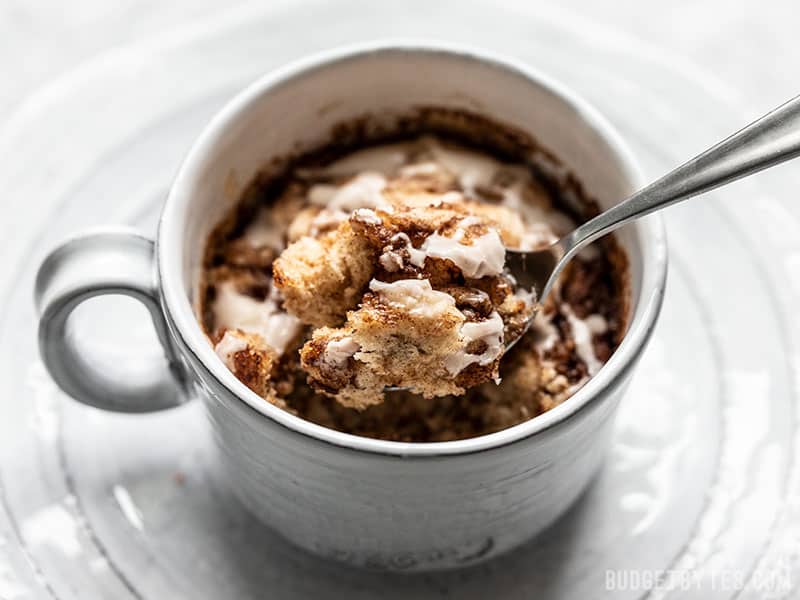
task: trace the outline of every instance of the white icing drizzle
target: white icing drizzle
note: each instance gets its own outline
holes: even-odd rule
[[[406,143],[380,145],[353,152],[321,168],[305,169],[298,169],[297,174],[301,176],[307,175],[316,176],[341,177],[351,176],[368,171],[379,173],[386,176],[390,176],[406,163],[410,144]]]
[[[239,293],[232,282],[224,282],[216,288],[217,294],[213,307],[216,326],[222,329],[239,329],[246,332],[260,335],[268,345],[280,354],[284,352],[288,343],[298,334],[302,326],[298,319],[280,309],[278,305],[277,291],[264,300],[260,301],[248,296]]]
[[[390,239],[393,241],[402,240],[406,245],[406,249],[409,255],[409,262],[413,265],[419,267],[423,266],[427,256],[424,250],[420,249],[414,248],[408,235],[404,233],[398,233]]]
[[[239,352],[248,349],[248,342],[243,336],[232,330],[227,330],[215,347],[215,352],[229,369],[234,370],[234,364],[233,357]]]
[[[481,223],[480,218],[468,217],[461,221],[459,228],[451,238],[437,233],[428,236],[419,248],[414,248],[409,237],[404,233],[395,234],[391,239],[392,242],[402,241],[409,256],[408,262],[421,269],[424,265],[427,257],[451,260],[466,277],[477,278],[501,274],[505,264],[505,248],[499,235],[494,229],[490,229],[486,234],[473,238],[471,246],[461,243],[465,233],[464,228],[477,223]],[[403,256],[396,250],[390,247],[379,256],[379,262],[388,272],[394,272],[403,268],[405,264]]]
[[[491,229],[484,235],[472,238],[471,245],[462,244],[465,228],[482,221],[474,217],[467,217],[460,222],[459,228],[451,238],[436,233],[425,239],[420,249],[426,256],[434,258],[449,259],[459,268],[466,277],[475,278],[498,275],[502,273],[505,263],[505,246],[496,230]]]
[[[435,161],[457,177],[460,184],[466,191],[473,192],[478,187],[490,185],[495,175],[501,166],[499,162],[484,154],[460,148],[445,147],[433,138],[426,138],[422,139]]]
[[[405,311],[410,315],[428,318],[435,318],[447,312],[455,307],[455,300],[449,294],[432,289],[430,281],[426,279],[410,279],[400,280],[390,283],[383,282],[373,279],[369,286],[370,290],[377,293],[393,307]]]
[[[547,351],[551,350],[560,338],[560,334],[557,328],[552,322],[551,317],[546,316],[540,311],[535,317],[531,327],[538,335],[535,347],[539,351],[540,355]]]
[[[438,203],[434,204],[432,202],[431,206],[439,206],[445,204],[459,203],[465,199],[462,193],[457,191],[448,191],[438,197]]]
[[[386,179],[381,173],[366,171],[357,175],[346,183],[340,186],[328,184],[317,184],[310,187],[307,198],[312,204],[323,206],[332,211],[339,210],[349,214],[360,208],[380,209],[390,213],[392,209],[381,193],[386,184]]]
[[[374,210],[367,208],[360,208],[355,210],[353,214],[353,218],[359,221],[369,224],[378,225],[382,224],[382,219],[376,214]]]
[[[525,225],[525,233],[520,245],[521,249],[529,250],[552,244],[562,236],[574,229],[575,225],[571,219],[562,212],[540,206],[524,199],[520,188],[521,184],[517,184],[504,190],[503,199],[500,204],[519,214]]]
[[[267,208],[262,208],[254,220],[248,225],[241,237],[253,248],[269,247],[279,251],[284,248],[283,232],[274,222],[271,209]]]
[[[575,346],[575,350],[578,356],[586,365],[590,376],[596,374],[603,365],[597,358],[594,352],[593,339],[593,334],[592,330],[585,320],[578,318],[567,304],[562,304],[561,311],[566,317],[572,331],[572,335]]]
[[[436,162],[430,161],[415,163],[404,166],[399,170],[398,174],[402,177],[412,178],[416,176],[434,175],[442,171],[442,166]]]
[[[341,366],[361,348],[351,337],[347,336],[338,340],[334,340],[328,343],[323,353],[323,361],[334,365]]]
[[[584,321],[593,335],[602,335],[608,331],[608,324],[605,318],[599,314],[593,314],[586,317]]]
[[[312,205],[323,206],[328,205],[336,194],[340,187],[332,184],[316,184],[310,187],[307,192],[307,199]]]
[[[327,209],[323,209],[315,216],[311,223],[311,227],[309,232],[311,236],[317,236],[322,231],[336,228],[341,223],[348,219],[348,214],[341,210],[336,209],[332,210]]]
[[[287,346],[298,334],[302,326],[300,322],[296,317],[285,312],[278,310],[268,316],[266,324],[261,334],[267,344],[271,346],[278,354],[283,354]]]
[[[400,270],[404,267],[404,261],[402,256],[396,251],[392,249],[388,249],[382,253],[379,259],[380,264],[387,272],[391,273]]]
[[[464,323],[461,327],[460,332],[464,345],[464,349],[449,356],[445,360],[445,366],[449,373],[454,376],[471,364],[477,363],[483,366],[490,364],[502,354],[504,337],[504,323],[498,313],[494,310],[490,317],[484,321]],[[470,343],[477,340],[483,341],[487,347],[481,354],[468,354],[465,349]]]
[[[404,243],[406,251],[409,257],[409,263],[418,267],[423,267],[426,257],[426,253],[419,249],[414,248],[408,235],[402,232],[396,234],[390,238],[390,242],[395,243],[399,241]],[[405,265],[405,261],[403,255],[397,250],[390,246],[382,254],[379,258],[381,265],[389,272],[394,272],[402,269]]]

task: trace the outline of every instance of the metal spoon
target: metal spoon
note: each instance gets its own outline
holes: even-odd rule
[[[777,108],[634,194],[623,201],[588,221],[546,248],[535,251],[519,251],[508,249],[506,253],[506,266],[521,288],[536,291],[537,305],[542,306],[558,276],[573,257],[590,243],[635,219],[775,165],[800,155],[800,95]],[[520,338],[505,346],[506,351]],[[526,324],[527,330],[533,319]]]

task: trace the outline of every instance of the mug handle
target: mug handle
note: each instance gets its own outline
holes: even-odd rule
[[[40,266],[35,283],[35,300],[40,316],[38,334],[40,354],[47,369],[60,388],[78,401],[99,408],[116,412],[137,413],[156,411],[176,406],[187,401],[189,388],[184,369],[178,359],[159,300],[153,241],[130,229],[104,229],[77,237],[65,242],[50,253]],[[111,294],[129,296],[141,302],[148,309],[167,360],[149,361],[143,375],[126,376],[122,369],[107,369],[92,363],[83,356],[68,325],[69,316],[78,305],[92,297]]]

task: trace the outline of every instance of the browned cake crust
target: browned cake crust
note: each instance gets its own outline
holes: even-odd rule
[[[420,254],[431,235],[452,250],[452,238],[468,248],[493,231],[504,245],[531,247],[547,243],[548,227],[530,227],[539,214],[554,218],[555,228],[570,227],[595,209],[575,179],[529,139],[480,119],[433,110],[399,124],[399,132],[446,131],[459,145],[440,140],[406,141],[374,131],[340,130],[338,141],[324,150],[286,163],[279,176],[259,178],[245,191],[240,207],[209,238],[201,313],[204,326],[221,357],[238,378],[266,400],[318,424],[360,435],[404,441],[440,441],[481,435],[522,422],[563,402],[612,354],[624,332],[628,301],[627,258],[611,236],[569,266],[534,326],[505,357],[479,362],[495,339],[491,335],[470,341],[464,335],[465,324],[480,332],[501,330],[503,344],[519,336],[530,307],[505,273],[469,277],[462,262]],[[333,161],[375,137],[402,144],[403,164],[393,165],[390,172],[378,163],[382,183],[373,172],[347,172],[348,159]],[[491,178],[467,185],[450,164],[469,139],[501,159]],[[424,298],[429,291],[450,298],[431,312],[398,304],[396,292],[409,293]],[[371,200],[354,211],[348,203],[353,195]],[[383,393],[384,386],[409,385],[414,391]],[[457,371],[444,368],[455,355]],[[513,188],[515,203],[505,202]]]

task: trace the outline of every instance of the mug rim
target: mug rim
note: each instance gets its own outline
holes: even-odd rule
[[[565,85],[518,60],[475,47],[424,40],[390,39],[349,45],[319,52],[291,62],[265,74],[236,94],[208,123],[193,144],[177,173],[160,216],[156,244],[156,268],[164,313],[181,346],[194,357],[196,364],[223,386],[225,390],[263,417],[296,433],[342,448],[374,454],[408,457],[458,455],[487,451],[518,442],[547,430],[579,414],[618,382],[632,369],[651,336],[662,304],[667,273],[667,250],[665,229],[660,215],[650,215],[627,226],[640,229],[641,245],[650,247],[650,252],[643,252],[642,276],[640,298],[634,301],[627,332],[610,358],[577,392],[557,406],[531,419],[496,432],[462,440],[439,442],[400,442],[358,436],[321,426],[294,415],[264,400],[240,381],[218,358],[197,319],[183,286],[184,279],[181,246],[185,208],[192,200],[186,190],[197,174],[204,158],[226,132],[231,121],[258,101],[263,93],[301,76],[369,55],[391,54],[440,55],[473,62],[519,76],[553,96],[575,113],[577,119],[603,139],[618,160],[627,179],[639,189],[645,181],[637,162],[620,135],[600,112]]]

